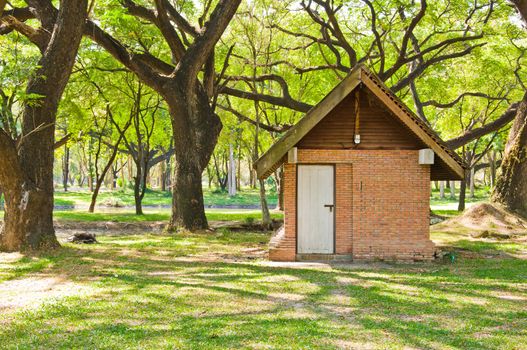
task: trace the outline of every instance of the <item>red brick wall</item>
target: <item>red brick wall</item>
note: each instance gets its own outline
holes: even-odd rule
[[[418,151],[412,150],[320,150],[298,149],[298,163],[327,163],[336,164],[336,254],[352,254],[354,260],[372,259],[395,260],[431,259],[434,251],[434,246],[429,237],[429,216],[430,166],[418,165]],[[284,194],[285,228],[284,236],[278,244],[270,249],[270,259],[293,261],[296,255],[296,164],[286,164],[284,176]]]
[[[283,200],[284,208],[284,221],[285,231],[284,236],[274,247],[270,247],[269,254],[270,260],[279,261],[294,261],[296,254],[296,165],[286,163],[284,166],[284,177],[283,181],[284,191],[284,196]]]
[[[353,224],[352,199],[353,201],[352,190],[352,164],[341,163],[343,164],[337,164],[335,169],[336,173],[335,179],[336,185],[336,194],[335,223],[336,227],[335,231],[336,237],[335,241],[336,245],[335,250],[337,254],[352,254],[353,241],[352,240]]]

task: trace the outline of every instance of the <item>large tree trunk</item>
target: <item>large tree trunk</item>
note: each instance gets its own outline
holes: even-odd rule
[[[4,223],[0,236],[0,249],[7,251],[14,251],[26,248],[40,248],[44,246],[54,247],[58,245],[54,233],[52,221],[53,198],[51,185],[51,194],[49,194],[49,186],[43,189],[37,188],[29,176],[34,174],[25,175],[21,160],[17,153],[15,143],[5,131],[0,128],[0,159],[2,166],[0,166],[0,182],[5,192],[5,206]],[[44,178],[49,176],[49,169],[43,169],[45,174],[42,174]]]
[[[173,66],[149,54],[145,56],[132,53],[120,42],[103,31],[91,21],[87,22],[86,33],[135,74],[144,82],[163,96],[169,108],[172,122],[175,151],[173,193],[173,212],[168,229],[186,228],[191,230],[207,228],[207,221],[205,216],[201,183],[202,174],[209,161],[222,127],[221,121],[215,113],[214,82],[216,78],[214,68],[214,51],[217,43],[240,5],[241,0],[218,0],[205,25],[198,29],[185,25],[186,29],[196,38],[187,46],[181,41],[177,32],[173,26],[172,20],[177,10],[166,11],[170,2],[156,2],[156,10],[153,22],[160,30],[171,51],[173,59],[177,64]],[[144,12],[140,15],[135,11],[139,8],[129,1],[125,6],[133,14],[142,17]],[[174,23],[179,28],[182,23]]]
[[[197,230],[209,228],[205,214],[202,187],[202,174],[209,161],[222,128],[222,124],[219,118],[212,110],[209,104],[207,96],[201,85],[197,84],[196,88],[191,91],[185,90],[185,85],[177,82],[171,86],[170,91],[173,95],[165,97],[172,116],[172,121],[175,152],[173,186],[173,198],[172,215],[168,229],[175,230],[182,228],[190,230]]]
[[[527,216],[527,95],[526,93],[518,109],[513,125],[510,131],[501,166],[502,171],[496,182],[496,185],[493,191],[492,197],[492,201],[499,203],[512,210]]]
[[[25,104],[22,119],[22,135],[17,145],[2,129],[0,133],[0,185],[5,190],[6,204],[4,222],[0,235],[0,248],[9,251],[29,249],[33,250],[57,247],[58,245],[53,226],[53,171],[55,126],[56,114],[59,102],[71,72],[82,35],[84,18],[86,14],[87,0],[62,1],[50,40],[38,64],[39,68],[30,79],[26,90],[27,94],[43,96],[38,103],[33,102]]]

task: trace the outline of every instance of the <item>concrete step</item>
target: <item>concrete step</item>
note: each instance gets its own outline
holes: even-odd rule
[[[296,256],[296,260],[299,261],[320,261],[341,262],[349,262],[353,260],[351,254],[297,254]]]

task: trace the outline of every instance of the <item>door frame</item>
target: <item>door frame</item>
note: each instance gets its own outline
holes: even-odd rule
[[[299,194],[298,189],[298,182],[299,166],[329,166],[333,167],[333,199],[334,203],[333,212],[333,250],[332,254],[336,254],[336,224],[337,210],[336,185],[336,163],[322,163],[297,163],[295,167],[295,225],[295,255],[299,254],[298,253],[298,222],[299,218],[298,201]],[[316,253],[318,254],[325,255],[322,253]]]

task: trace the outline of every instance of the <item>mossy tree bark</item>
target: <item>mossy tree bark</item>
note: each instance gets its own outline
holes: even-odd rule
[[[501,175],[497,178],[496,185],[493,191],[492,197],[492,201],[503,205],[509,209],[527,216],[527,93],[523,99],[519,107],[511,129],[509,135],[501,165]]]
[[[0,127],[0,185],[5,192],[5,210],[4,225],[0,232],[0,249],[8,251],[35,250],[55,247],[59,245],[55,235],[52,218],[53,206],[53,174],[55,123],[58,104],[70,76],[82,35],[88,0],[70,1],[62,0],[59,12],[55,10],[49,1],[28,1],[44,29],[32,32],[26,27],[25,35],[41,50],[42,56],[38,64],[39,68],[29,80],[26,91],[27,95],[39,96],[38,101],[32,100],[25,103],[22,118],[21,134],[16,141],[4,130]]]

